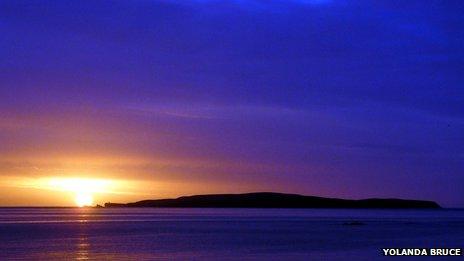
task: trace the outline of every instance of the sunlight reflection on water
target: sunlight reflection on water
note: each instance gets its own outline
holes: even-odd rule
[[[89,252],[90,244],[89,242],[86,234],[80,234],[78,240],[76,247],[77,246],[76,256],[76,260],[88,260],[89,258]]]

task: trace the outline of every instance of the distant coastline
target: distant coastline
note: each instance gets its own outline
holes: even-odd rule
[[[434,201],[416,200],[388,198],[389,199],[376,198],[357,200],[310,196],[269,192],[258,192],[254,193],[234,194],[214,194],[204,195],[184,196],[173,199],[144,200],[131,203],[105,203],[105,207],[109,208],[114,207],[142,207],[165,208],[377,208],[400,209],[441,209],[440,205]]]

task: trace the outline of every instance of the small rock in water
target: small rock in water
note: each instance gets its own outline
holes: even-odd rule
[[[351,221],[343,223],[343,225],[350,226],[357,226],[364,225],[366,224],[360,221]]]

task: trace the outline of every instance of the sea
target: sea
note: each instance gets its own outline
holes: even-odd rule
[[[0,208],[0,260],[390,260],[395,257],[384,256],[381,248],[464,248],[464,209],[416,210],[346,209],[210,209],[188,208]],[[437,260],[446,259],[461,260],[462,257],[410,257],[406,260],[423,259]]]

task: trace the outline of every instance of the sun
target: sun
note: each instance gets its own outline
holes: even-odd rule
[[[93,197],[91,193],[87,192],[77,192],[75,196],[75,202],[78,207],[92,206],[93,204]]]
[[[97,179],[81,178],[52,178],[49,182],[48,186],[58,191],[72,192],[74,195],[74,201],[77,207],[81,207],[92,206],[94,203],[93,195],[96,193],[108,193],[110,184],[108,180]]]

